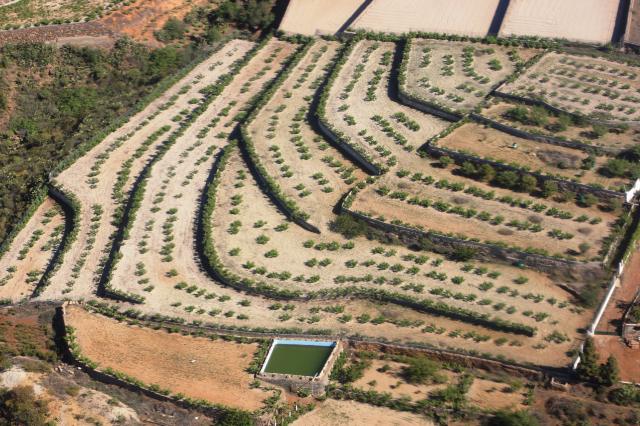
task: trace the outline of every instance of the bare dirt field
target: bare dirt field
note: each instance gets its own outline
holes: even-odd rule
[[[159,46],[161,43],[156,40],[153,33],[162,27],[169,18],[174,17],[181,19],[194,7],[211,3],[209,0],[139,0],[129,6],[126,6],[102,18],[97,21],[99,25],[114,33],[128,36],[137,41],[148,44],[152,46]]]
[[[347,423],[353,425],[388,426],[388,425],[399,426],[416,425],[427,426],[431,426],[435,424],[427,418],[412,413],[400,412],[385,408],[377,407],[352,401],[347,401],[327,400],[319,405],[315,410],[302,416],[292,424],[296,426],[341,426]]]
[[[333,0],[329,2],[322,0],[290,0],[281,23],[279,29],[283,31],[308,35],[333,35],[341,28],[356,11],[363,2],[363,0]]]
[[[631,349],[625,344],[620,336],[602,335],[594,335],[594,339],[599,358],[599,362],[604,363],[609,356],[613,356],[617,361],[620,369],[620,380],[635,383],[640,383],[640,360],[637,349]]]
[[[488,34],[495,14],[501,0],[465,0],[454,2],[446,0],[405,0],[401,2],[392,2],[385,0],[374,0],[369,6],[351,26],[355,29],[362,29],[380,32],[403,33],[414,31],[454,34],[483,37]]]
[[[598,184],[605,188],[616,190],[629,184],[628,180],[603,176],[596,171],[606,163],[608,157],[595,157],[595,166],[589,170],[581,169],[582,163],[589,155],[583,151],[519,138],[497,130],[477,124],[471,123],[462,126],[437,142],[438,146],[460,152],[470,153],[481,158],[497,161],[526,170],[552,176],[588,185]]]
[[[267,392],[249,387],[253,377],[245,371],[258,347],[256,344],[242,344],[190,337],[147,329],[127,326],[114,320],[89,313],[77,306],[68,306],[65,310],[65,324],[74,328],[77,341],[84,356],[99,364],[99,369],[108,367],[136,378],[147,384],[156,384],[175,393],[181,393],[192,398],[198,398],[232,407],[253,410],[260,408],[263,400],[269,396]]]
[[[640,119],[638,112],[640,98],[637,94],[640,87],[638,68],[604,59],[558,53],[548,53],[537,63],[531,67],[514,81],[500,87],[497,91],[527,98],[542,100],[564,111],[577,113],[612,123],[625,122],[631,124],[637,123]]]
[[[554,0],[511,0],[507,12],[500,30],[500,36],[536,36],[550,38],[559,38],[590,43],[606,44],[612,40],[620,0],[564,0],[559,2]]]

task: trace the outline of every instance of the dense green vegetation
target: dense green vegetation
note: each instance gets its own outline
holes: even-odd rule
[[[128,112],[164,78],[173,74],[195,59],[198,53],[195,49],[167,47],[153,50],[126,39],[120,39],[110,51],[66,46],[59,48],[43,44],[28,44],[8,45],[0,48],[0,86],[7,95],[0,96],[0,241],[6,236],[12,226],[25,210],[33,194],[47,181],[49,172],[68,154]]]

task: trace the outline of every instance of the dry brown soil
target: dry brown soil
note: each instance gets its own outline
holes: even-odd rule
[[[385,408],[377,407],[352,401],[346,401],[328,400],[318,405],[315,410],[302,416],[292,424],[296,426],[342,426],[346,424],[352,425],[385,426],[401,426],[414,425],[431,426],[435,424],[428,419],[412,413],[400,412]]]
[[[251,410],[261,408],[263,399],[269,396],[267,392],[249,387],[254,377],[245,371],[258,347],[258,344],[241,344],[190,337],[142,328],[132,327],[120,323],[114,320],[89,313],[79,306],[67,306],[65,320],[67,325],[73,327],[82,353],[91,360],[97,362],[100,368],[108,367],[136,378],[147,384],[156,384],[175,393],[181,393],[192,398],[199,398],[233,407]]]

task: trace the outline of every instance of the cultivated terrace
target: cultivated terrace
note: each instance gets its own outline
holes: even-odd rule
[[[156,383],[155,392],[207,399],[225,392],[203,379],[192,390],[167,377],[190,372],[132,368],[121,362],[129,350],[161,369],[164,364],[138,346],[114,345],[114,356],[101,352],[109,334],[127,336],[127,327],[102,316],[188,335],[196,329],[232,334],[236,332],[348,337],[366,347],[351,350],[337,364],[328,393],[331,398],[361,401],[390,391],[381,407],[441,415],[457,407],[451,393],[492,401],[489,389],[502,386],[495,376],[474,380],[452,364],[422,365],[408,354],[368,352],[368,344],[391,343],[476,356],[538,371],[569,373],[614,268],[629,243],[634,213],[624,197],[639,176],[637,67],[603,58],[580,56],[505,40],[446,40],[441,36],[401,37],[360,33],[348,39],[266,36],[252,41],[236,38],[217,43],[211,54],[188,70],[166,90],[104,138],[84,145],[51,174],[49,194],[37,198],[21,222],[0,247],[0,299],[1,303],[81,301],[86,309],[69,304],[68,343],[73,353],[86,364],[136,384]],[[201,376],[233,371],[229,395],[215,402],[262,415],[276,411],[279,392],[249,380],[269,346],[264,340],[183,340],[169,342],[170,333],[135,327],[136,338],[166,347],[165,359],[184,345],[196,351],[226,351],[244,360],[233,366],[219,356],[197,358]],[[514,385],[488,411],[527,405],[533,393]],[[403,383],[403,394],[388,384],[414,367],[428,370],[427,378]],[[226,366],[205,369],[205,362]]]

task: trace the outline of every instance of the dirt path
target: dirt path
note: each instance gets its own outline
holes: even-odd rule
[[[612,333],[620,333],[621,320],[628,306],[632,302],[640,287],[640,250],[636,250],[630,258],[626,265],[620,282],[620,286],[616,289],[598,325],[597,331]]]

